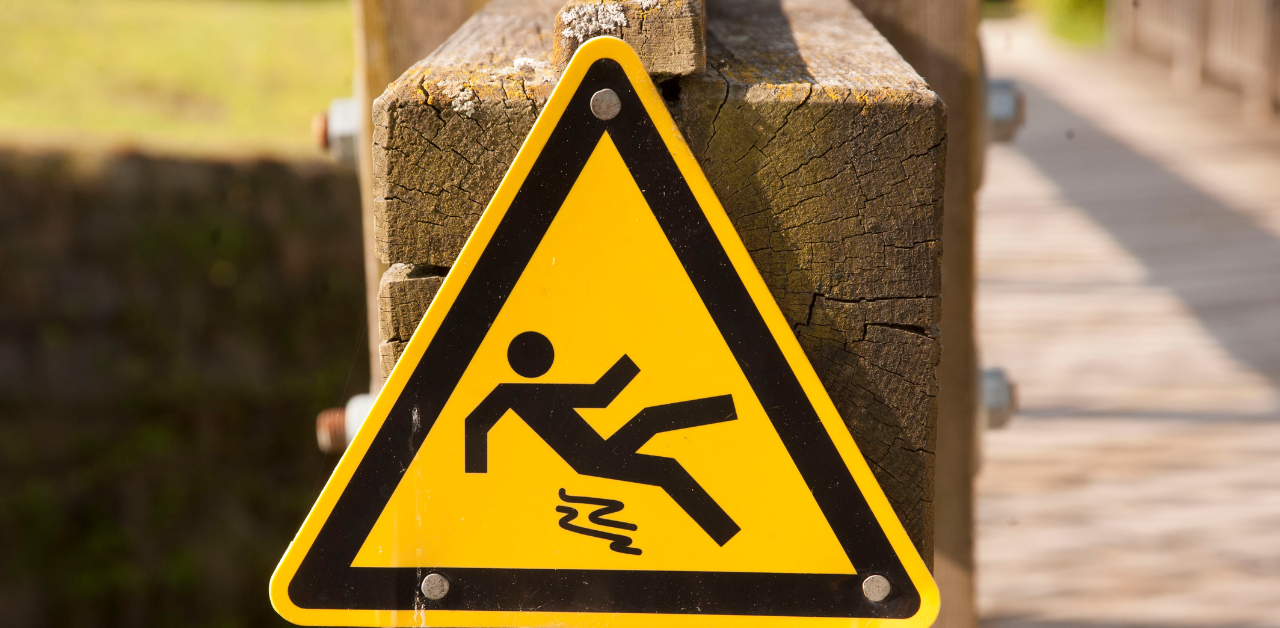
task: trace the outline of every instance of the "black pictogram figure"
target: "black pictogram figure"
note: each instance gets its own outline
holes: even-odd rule
[[[574,409],[608,407],[641,370],[625,354],[594,384],[546,383],[500,383],[465,420],[465,471],[471,474],[487,472],[487,434],[508,409],[515,413],[579,474],[661,487],[715,542],[724,546],[741,528],[675,459],[636,453],[657,433],[735,420],[736,414],[731,394],[645,408],[606,440]],[[551,367],[555,352],[549,340],[537,332],[523,332],[509,344],[508,361],[519,375],[529,378],[541,376]]]
[[[608,519],[604,517],[621,511],[625,506],[622,501],[608,499],[569,495],[562,487],[559,492],[560,500],[572,504],[587,504],[599,507],[587,516],[589,521],[599,526],[632,531],[639,530],[636,524]],[[610,549],[616,552],[633,555],[641,555],[643,550],[630,546],[632,541],[631,537],[592,529],[573,524],[579,513],[577,509],[570,506],[557,506],[556,511],[565,515],[559,520],[559,526],[568,531],[611,541]]]

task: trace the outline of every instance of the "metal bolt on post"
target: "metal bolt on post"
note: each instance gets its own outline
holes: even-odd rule
[[[867,599],[873,602],[880,602],[887,598],[892,589],[891,585],[888,579],[880,575],[872,575],[865,579],[862,584],[862,589],[864,594]]]
[[[590,107],[592,112],[598,119],[605,120],[610,120],[617,116],[620,111],[621,107],[620,99],[614,90],[610,89],[602,89],[594,94],[590,101]]]
[[[433,573],[426,576],[421,585],[421,589],[424,596],[430,600],[435,601],[441,600],[448,595],[450,588],[449,581],[443,576],[437,573]]]

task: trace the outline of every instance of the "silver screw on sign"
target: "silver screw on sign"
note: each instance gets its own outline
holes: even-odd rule
[[[880,602],[887,598],[891,591],[891,585],[886,577],[879,575],[871,575],[864,580],[862,584],[862,589],[864,594],[867,599],[873,602]]]
[[[450,587],[448,580],[443,576],[437,573],[431,573],[425,577],[421,585],[422,592],[427,599],[434,601],[438,601],[444,598],[448,594]]]
[[[611,120],[620,112],[621,104],[618,95],[611,89],[606,88],[595,93],[590,100],[590,108],[593,114],[598,118],[602,120]]]

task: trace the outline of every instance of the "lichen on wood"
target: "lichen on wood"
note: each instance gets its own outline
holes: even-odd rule
[[[566,67],[577,47],[590,38],[605,35],[619,37],[632,46],[651,74],[660,79],[701,73],[705,65],[705,16],[702,0],[569,0],[558,13],[554,25],[553,60],[558,69]]]

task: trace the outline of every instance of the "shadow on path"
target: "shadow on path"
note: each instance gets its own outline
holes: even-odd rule
[[[1040,619],[1011,616],[1007,617],[983,618],[980,622],[980,628],[1187,628],[1190,624],[1177,624],[1170,622],[1138,622],[1134,623],[1110,621],[1060,620]],[[1231,623],[1217,624],[1217,628],[1251,628],[1252,624]]]
[[[1147,267],[1150,283],[1171,289],[1227,352],[1268,379],[1272,385],[1280,390],[1280,240],[1250,218],[1217,200],[1040,91],[1022,83],[1027,99],[1028,122],[1013,145],[1059,187],[1065,199],[1083,210]],[[1046,627],[1058,624],[1033,624]]]

